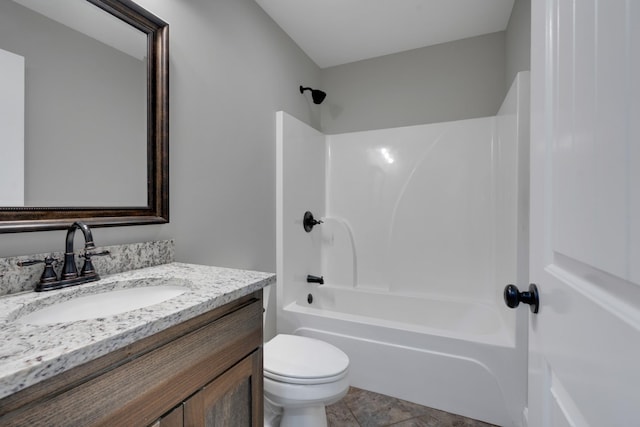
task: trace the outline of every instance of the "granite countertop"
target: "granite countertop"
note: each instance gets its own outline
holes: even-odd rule
[[[275,274],[269,273],[178,263],[172,263],[106,276],[99,281],[59,290],[38,293],[26,292],[0,297],[0,390],[1,398],[130,344],[244,296],[275,282]],[[46,325],[32,325],[14,321],[23,315],[56,302],[113,289],[136,286],[153,286],[160,284],[170,284],[187,287],[188,291],[169,300],[143,308],[107,317]]]

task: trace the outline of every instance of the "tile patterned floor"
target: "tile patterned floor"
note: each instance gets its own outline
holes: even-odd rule
[[[328,427],[381,427],[385,426],[404,427],[489,427],[493,425],[446,412],[434,409],[391,397],[360,389],[351,387],[347,395],[340,401],[326,408]]]

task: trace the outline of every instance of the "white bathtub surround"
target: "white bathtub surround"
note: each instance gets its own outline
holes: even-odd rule
[[[528,72],[519,74],[497,117],[326,136],[323,141],[317,132],[284,113],[279,113],[278,173],[282,180],[278,186],[278,332],[302,334],[325,340],[344,350],[352,361],[352,385],[500,425],[521,425],[526,386],[526,313],[507,309],[502,300],[502,290],[507,283],[526,283],[528,188]],[[295,221],[313,203],[325,211],[313,212],[326,222],[307,234]],[[320,287],[305,282],[306,274],[324,275],[326,285]],[[299,168],[299,160],[316,163]],[[323,157],[318,156],[319,146],[327,147]],[[313,304],[306,302],[309,294],[313,295]]]
[[[494,211],[496,189],[493,180],[495,164],[492,156],[494,121],[493,117],[455,122],[407,127],[327,136],[327,217],[343,219],[353,231],[357,260],[358,288],[405,293],[428,293],[488,300],[494,295],[485,284],[492,280],[496,266],[494,259],[496,233],[492,218]],[[331,264],[322,266],[328,280],[338,286],[345,284],[345,280],[334,273]]]
[[[177,263],[172,263],[108,276],[99,281],[49,292],[28,292],[0,297],[0,340],[3,344],[0,350],[0,398],[20,390],[151,335],[263,288],[275,281],[275,275],[268,273]],[[13,321],[21,315],[53,303],[92,293],[103,292],[126,285],[142,286],[159,284],[158,279],[162,282],[187,287],[188,291],[172,299],[143,308],[107,317],[64,323],[45,325],[33,325],[20,323]]]
[[[277,141],[286,141],[286,145],[278,142],[276,149],[276,224],[277,268],[280,284],[306,284],[306,275],[311,274],[320,276],[321,260],[320,254],[321,244],[321,237],[319,233],[323,225],[317,226],[309,233],[304,232],[303,217],[306,211],[312,212],[317,219],[324,216],[325,208],[325,183],[324,179],[325,135],[283,112],[278,112],[276,121]],[[277,288],[277,305],[279,310],[283,301],[291,300],[291,296],[284,297],[283,292],[296,292],[279,284]],[[304,292],[304,288],[300,287],[299,292]],[[286,258],[282,253],[286,249]]]

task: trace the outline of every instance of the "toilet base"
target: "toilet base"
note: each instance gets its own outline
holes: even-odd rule
[[[327,427],[327,421],[325,409],[325,406],[310,406],[312,407],[290,408],[284,409],[280,423],[280,427]]]
[[[264,423],[263,427],[279,427],[283,412],[282,408],[272,403],[269,399],[265,397],[264,400]]]
[[[315,406],[294,408],[290,408],[285,411],[280,407],[272,403],[269,399],[265,398],[264,403],[264,427],[327,427],[327,421],[326,417],[325,406]]]

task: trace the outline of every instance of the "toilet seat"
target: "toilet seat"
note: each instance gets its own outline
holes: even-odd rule
[[[275,381],[292,384],[309,385],[330,383],[339,381],[347,376],[347,372],[346,370],[339,374],[334,376],[329,377],[311,378],[298,378],[278,375],[271,372],[264,370],[264,377]]]
[[[293,335],[280,334],[264,345],[264,376],[272,380],[285,383],[309,385],[336,382],[346,377],[349,363],[349,358],[345,353],[331,344],[312,338]]]

